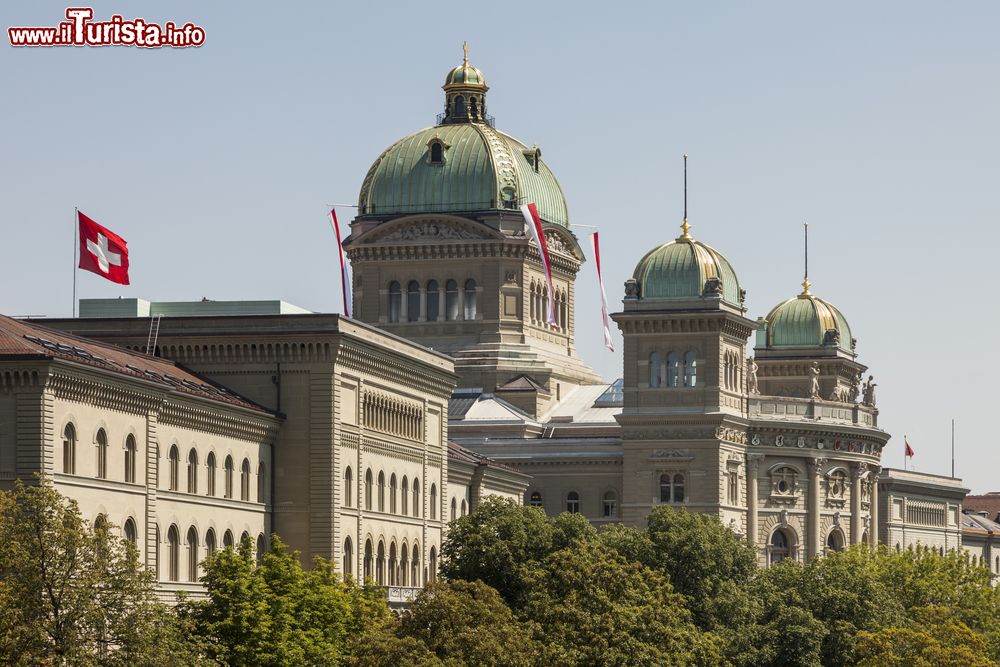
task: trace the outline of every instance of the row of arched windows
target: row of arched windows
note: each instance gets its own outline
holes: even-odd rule
[[[545,283],[532,280],[529,287],[529,314],[531,323],[540,326],[547,326],[548,312],[548,287]],[[560,330],[564,332],[568,330],[569,316],[567,290],[559,288],[555,290],[553,306],[555,319]]]
[[[408,282],[404,293],[399,281],[391,281],[388,286],[388,318],[390,322],[411,322],[469,320],[475,320],[477,315],[477,298],[478,290],[476,281],[469,277],[461,290],[457,281],[453,279],[446,280],[443,291],[438,280],[429,280],[424,286],[414,279]]]
[[[791,526],[780,526],[773,531],[766,547],[768,564],[775,564],[789,558],[797,558],[797,536]],[[846,545],[846,538],[841,528],[836,526],[827,533],[826,546],[827,553],[842,551]],[[862,536],[862,543],[866,543],[868,539],[867,532]]]
[[[62,472],[68,474],[76,474],[78,441],[77,430],[73,423],[67,423],[62,433]],[[106,431],[103,427],[98,429],[95,438],[95,464],[94,468],[96,477],[100,479],[108,479],[112,477],[108,436]],[[136,483],[137,475],[137,447],[135,438],[131,433],[126,435],[123,448],[122,465],[122,480],[127,483]]]
[[[365,474],[364,487],[364,510],[373,510],[374,498],[377,492],[377,511],[406,516],[421,517],[423,512],[419,479],[413,477],[412,482],[404,474],[397,483],[396,473],[391,474],[388,480],[388,507],[386,501],[386,477],[384,471],[379,471],[377,478],[377,491],[374,487],[375,479],[372,469],[368,468]],[[353,490],[354,479],[352,467],[346,466],[344,473],[344,506],[354,507]],[[437,519],[437,484],[432,484],[430,490],[430,519]]]
[[[453,521],[460,516],[465,517],[468,513],[469,505],[466,498],[462,498],[460,509],[460,514],[458,514],[459,510],[458,502],[456,497],[453,497],[450,505],[450,520]]]
[[[192,447],[188,453],[186,461],[186,493],[198,494],[199,478],[199,459],[197,450]],[[168,489],[172,491],[180,491],[180,453],[177,445],[172,445],[168,454],[168,472],[167,477]],[[248,458],[244,458],[240,467],[240,501],[251,501],[251,464]],[[216,496],[217,460],[214,452],[209,452],[206,461],[206,496]],[[234,498],[234,461],[231,455],[224,460],[223,498]],[[266,470],[263,462],[259,462],[257,470],[256,502],[261,503],[265,502],[267,489]]]
[[[688,351],[684,353],[682,358],[678,352],[668,352],[664,358],[659,352],[654,351],[650,354],[648,366],[649,376],[649,387],[654,388],[666,387],[671,388],[682,387],[691,388],[697,386],[697,359],[695,351]]]
[[[372,581],[381,586],[406,586],[419,587],[436,578],[438,556],[436,547],[430,547],[428,569],[421,569],[421,553],[419,545],[415,540],[410,548],[404,538],[398,549],[395,538],[391,540],[387,550],[384,537],[379,537],[376,546],[371,538],[367,539],[365,544],[362,575],[364,581]],[[353,576],[353,547],[350,536],[344,540],[343,553],[343,569],[345,577]]]
[[[660,503],[684,503],[686,495],[686,476],[682,473],[662,473],[659,479],[659,495]]]
[[[167,581],[182,581],[181,560],[182,547],[186,547],[186,562],[184,570],[184,580],[191,582],[198,582],[198,568],[202,559],[198,531],[193,525],[188,529],[184,543],[180,542],[180,532],[176,524],[172,524],[167,531]],[[214,529],[209,528],[205,535],[204,546],[204,557],[213,554],[218,548],[217,537]],[[255,553],[259,565],[266,550],[266,540],[262,533],[257,536]],[[234,541],[234,533],[227,529],[223,535],[223,548],[234,548],[239,544]],[[156,571],[160,574],[160,560],[159,527],[156,528]],[[244,531],[241,536],[241,541],[250,537],[248,532]]]
[[[618,499],[616,491],[612,490],[608,490],[601,496],[601,516],[604,518],[617,518],[618,514]],[[565,511],[572,513],[579,513],[581,510],[581,497],[578,491],[569,491],[566,496]],[[528,498],[528,505],[535,507],[544,507],[544,500],[541,492],[536,490],[529,493]]]

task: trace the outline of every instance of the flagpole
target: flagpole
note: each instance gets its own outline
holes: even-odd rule
[[[904,471],[906,470],[907,462],[906,449],[907,437],[904,433]]]
[[[74,207],[74,216],[73,227],[74,231],[73,256],[73,286],[72,309],[72,317],[76,318],[77,296],[77,268],[78,232],[79,220],[78,207]]]
[[[954,480],[955,476],[955,422],[954,417],[951,421],[951,476]]]

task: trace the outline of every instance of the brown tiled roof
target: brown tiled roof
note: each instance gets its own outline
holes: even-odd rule
[[[994,520],[1000,520],[1000,493],[991,493],[982,495],[967,495],[963,503],[963,509],[967,511],[979,512],[983,511],[987,512],[989,517]]]
[[[130,351],[123,348],[66,333],[37,324],[14,319],[0,314],[0,361],[24,359],[59,359],[151,382],[182,393],[264,412],[270,411],[218,384],[168,360]]]

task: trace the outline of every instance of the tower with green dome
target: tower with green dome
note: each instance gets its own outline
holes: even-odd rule
[[[358,211],[345,246],[354,271],[354,317],[456,357],[461,386],[502,394],[531,414],[539,414],[553,400],[576,386],[601,382],[601,378],[578,357],[574,344],[575,277],[586,258],[570,228],[568,207],[556,177],[542,158],[542,151],[496,129],[494,119],[487,112],[488,85],[482,71],[470,64],[466,47],[462,63],[449,71],[443,84],[445,107],[434,125],[404,136],[382,152],[367,171],[358,196]],[[542,220],[551,259],[558,327],[547,326],[543,311],[549,295],[538,249],[526,234],[520,205],[534,202]],[[518,381],[524,375],[533,382]]]

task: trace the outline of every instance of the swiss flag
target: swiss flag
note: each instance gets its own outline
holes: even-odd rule
[[[125,285],[129,284],[128,269],[129,265],[127,243],[122,238],[78,211],[80,254],[79,268],[93,272],[113,282]]]

